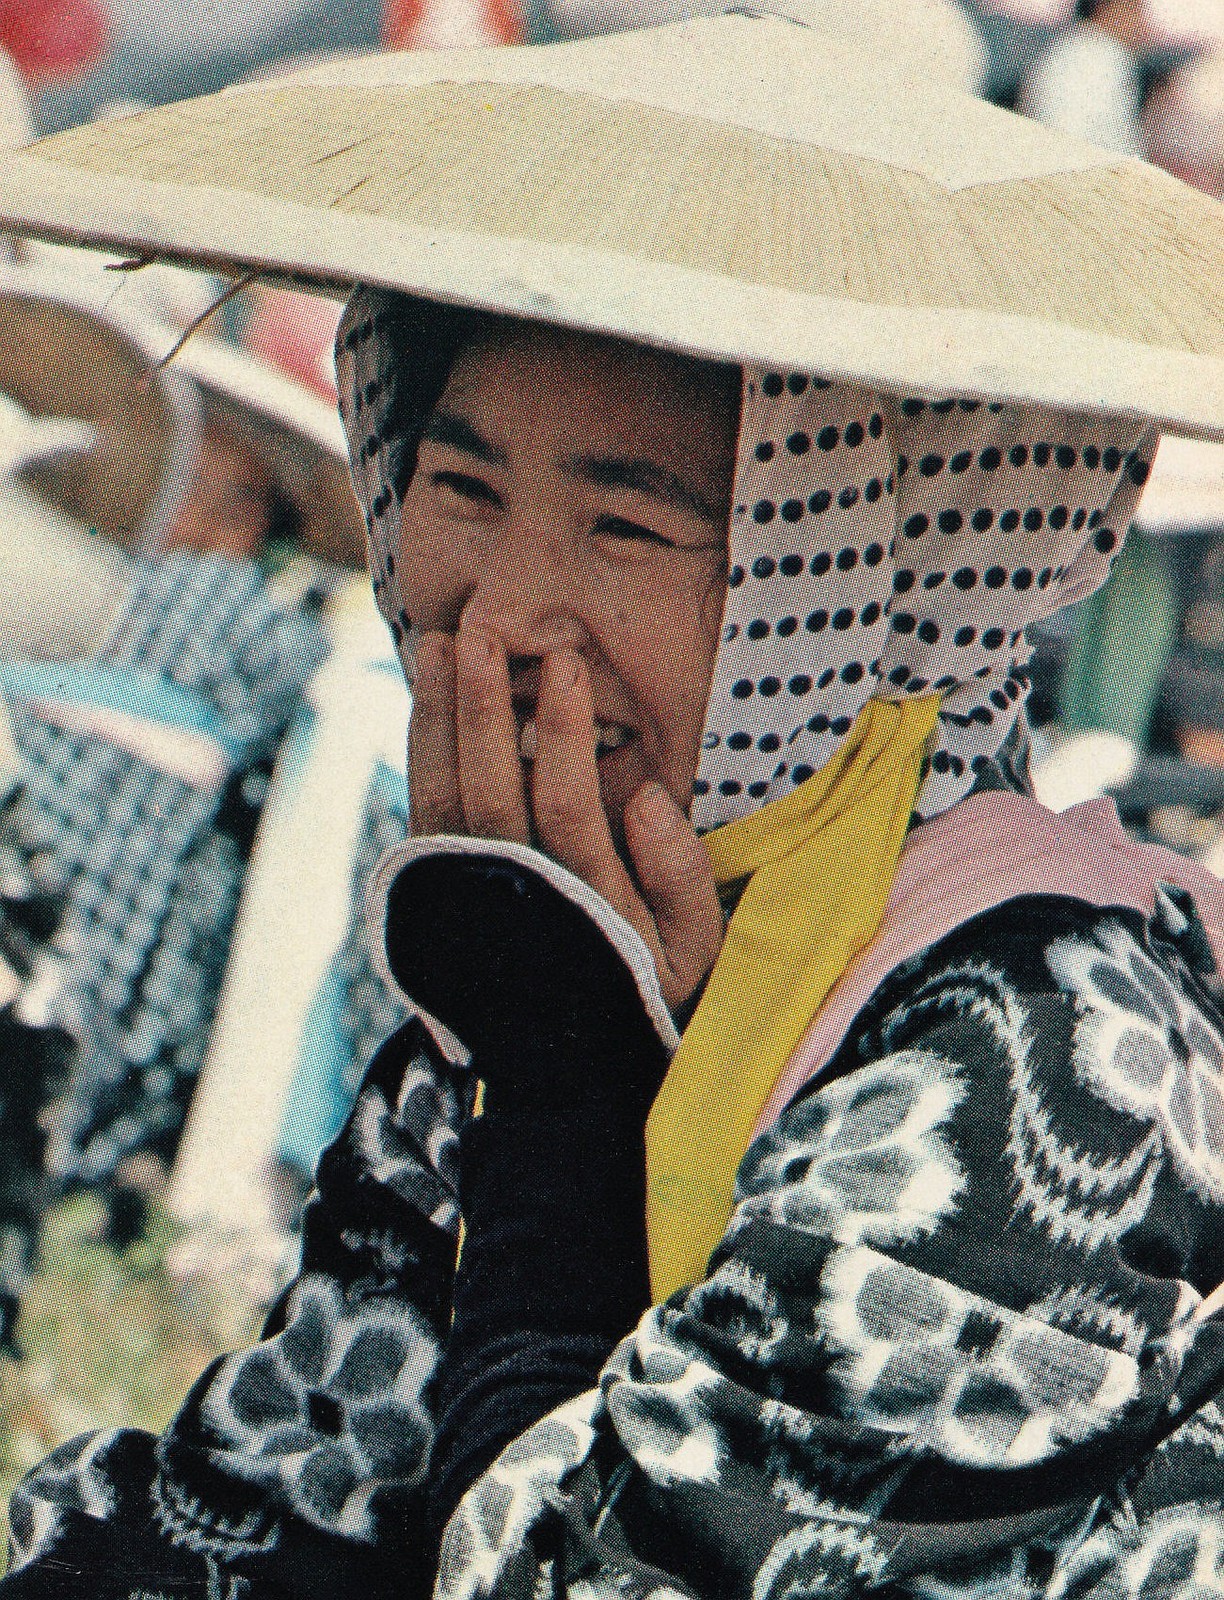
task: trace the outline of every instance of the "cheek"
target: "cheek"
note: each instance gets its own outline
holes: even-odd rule
[[[649,711],[661,742],[686,759],[697,746],[703,727],[724,604],[725,584],[721,574],[704,577],[685,594],[672,596],[669,602],[650,605],[648,615],[641,606],[632,613],[622,609],[625,673],[640,704]]]
[[[471,572],[474,564],[465,542],[451,532],[446,536],[414,507],[410,496],[404,503],[399,537],[392,553],[393,579],[401,605],[416,626],[423,630],[453,631],[464,600],[472,585]]]
[[[700,617],[706,643],[709,663],[711,670],[722,628],[727,596],[726,567],[725,562],[718,572],[710,576],[704,587],[700,604]]]

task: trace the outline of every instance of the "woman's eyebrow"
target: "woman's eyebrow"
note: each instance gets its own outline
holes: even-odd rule
[[[452,413],[434,410],[423,429],[423,439],[450,447],[470,455],[488,465],[503,467],[507,465],[506,453],[483,437],[474,426],[465,419]]]
[[[562,470],[567,474],[599,487],[628,489],[651,497],[664,504],[694,513],[702,519],[720,525],[725,522],[725,514],[704,496],[675,473],[647,459],[592,456],[575,456],[561,462]]]

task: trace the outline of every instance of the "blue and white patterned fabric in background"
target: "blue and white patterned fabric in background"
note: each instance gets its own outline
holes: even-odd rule
[[[51,1173],[63,1187],[110,1186],[123,1159],[143,1150],[171,1159],[208,1040],[248,854],[273,757],[310,678],[327,653],[316,591],[279,593],[257,564],[185,555],[137,564],[130,592],[108,640],[90,662],[45,668],[14,666],[4,676],[16,735],[29,772],[14,822],[39,889],[64,898],[64,918],[24,1003],[28,1013],[62,1024],[79,1042],[71,1083],[57,1110],[48,1156]]]

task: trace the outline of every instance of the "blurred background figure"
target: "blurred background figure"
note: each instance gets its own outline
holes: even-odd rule
[[[7,807],[21,784],[23,765],[4,703],[0,698],[0,1063],[4,1063],[0,1079],[0,1353],[20,1355],[15,1333],[24,1291],[35,1259],[43,1215],[54,1196],[45,1168],[46,1130],[42,1113],[66,1085],[72,1052],[71,1038],[59,1028],[31,1025],[21,1018],[16,1007],[24,986],[30,980],[40,948],[55,928],[62,906],[37,892]]]
[[[112,14],[108,0],[0,0],[0,46],[32,91],[45,90],[80,77],[104,58],[112,42]]]
[[[430,49],[521,43],[527,40],[528,18],[519,0],[386,0],[381,38],[386,48],[399,50],[419,48]]]
[[[1218,197],[1224,196],[1224,42],[1170,72],[1155,85],[1142,114],[1142,134],[1146,157],[1180,179]]]
[[[333,347],[342,307],[336,302],[265,284],[254,284],[246,293],[244,303],[245,313],[241,334],[241,346],[270,366],[296,380],[334,407],[337,402]]]
[[[195,1278],[237,1276],[269,1295],[285,1262],[287,1235],[313,1182],[315,1163],[350,1111],[365,1065],[377,1046],[406,1017],[406,1008],[375,967],[365,911],[365,887],[380,855],[407,834],[407,788],[404,771],[405,732],[411,703],[388,636],[363,574],[337,590],[325,611],[331,653],[308,687],[303,709],[281,747],[245,886],[213,1033],[167,1196],[167,1206],[194,1234],[174,1256],[175,1272]]]
[[[1017,108],[1035,119],[1120,154],[1140,156],[1142,148],[1139,125],[1141,107],[1140,58],[1153,42],[1147,0],[1076,0],[1076,23],[1053,41],[1026,77]]]
[[[1124,155],[1154,160],[1149,102],[1162,97],[1167,79],[1181,68],[1224,44],[1224,7],[1219,0],[1076,0],[1074,22],[1056,33],[1025,74],[1017,98],[1017,109],[1048,125]],[[1180,113],[1171,106],[1157,121]]]
[[[1032,769],[1037,796],[1057,809],[1112,789],[1125,821],[1133,831],[1202,858],[1224,839],[1224,446],[1166,438],[1160,446],[1138,516],[1107,584],[1056,629],[1036,637],[1035,676],[1045,687],[1035,698],[1041,755]]]
[[[169,1168],[208,1040],[244,875],[275,757],[329,644],[321,612],[344,572],[362,561],[361,526],[343,468],[336,415],[322,400],[249,357],[199,340],[184,366],[158,372],[150,364],[173,342],[165,329],[101,311],[95,283],[16,271],[0,282],[0,384],[34,410],[87,419],[98,443],[40,462],[30,481],[52,506],[89,524],[123,559],[89,648],[74,655],[63,640],[54,663],[11,659],[1,676],[23,760],[23,778],[6,815],[38,891],[63,907],[20,999],[25,1020],[63,1025],[76,1043],[69,1089],[56,1105],[48,1158],[61,1188],[91,1187],[107,1193],[110,1235],[119,1243],[141,1230],[145,1198]],[[46,373],[60,374],[59,393],[47,392]],[[46,349],[73,357],[51,364]]]
[[[1059,30],[1069,25],[1074,16],[1074,0],[971,0],[967,7],[984,37],[990,57],[990,74],[985,92],[988,98],[1002,105],[1014,107],[1020,84],[1028,68]]]
[[[77,456],[97,438],[93,427],[77,420],[33,417],[20,402],[0,393],[0,656],[45,659],[76,656],[91,649],[118,605],[127,564],[121,550],[92,534],[89,528],[39,495],[30,480],[42,473],[55,473],[62,458]]]

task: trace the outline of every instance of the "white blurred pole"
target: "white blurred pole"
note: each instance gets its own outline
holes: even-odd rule
[[[181,1221],[229,1232],[262,1234],[273,1226],[264,1173],[274,1153],[289,1090],[298,1063],[303,1023],[348,925],[353,851],[375,762],[380,757],[397,767],[403,762],[409,698],[401,676],[369,669],[370,660],[390,658],[390,643],[364,576],[332,604],[333,652],[310,688],[317,719],[306,763],[298,772],[275,773],[248,870],[214,1030],[168,1189],[167,1206]]]

